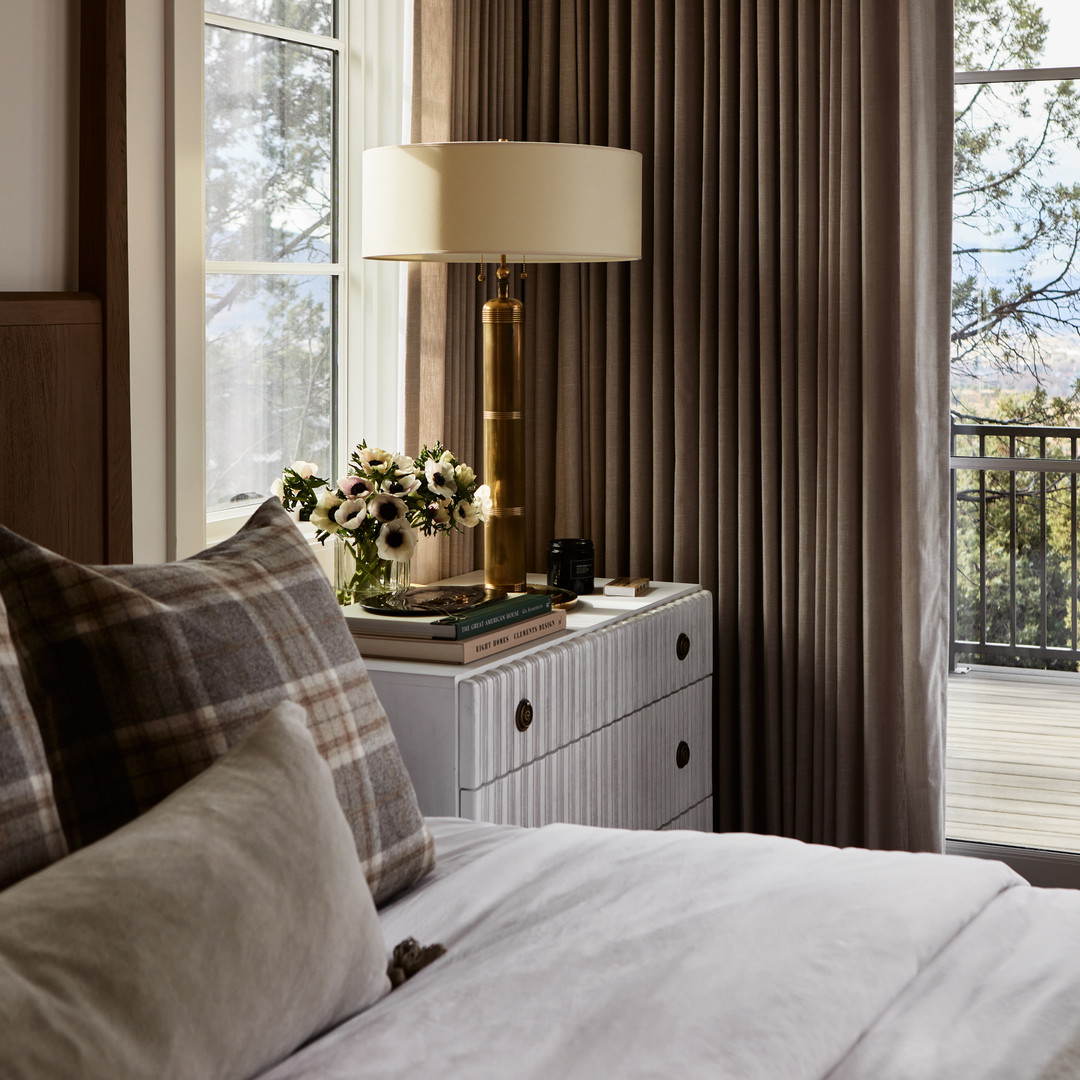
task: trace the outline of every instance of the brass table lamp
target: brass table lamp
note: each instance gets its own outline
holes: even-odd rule
[[[501,142],[432,143],[382,147],[363,152],[362,254],[366,258],[409,261],[474,262],[499,261],[497,294],[482,310],[484,378],[484,478],[492,490],[492,512],[484,531],[484,568],[486,584],[517,592],[526,588],[525,547],[525,460],[523,378],[524,304],[509,296],[509,258],[516,262],[582,262],[635,260],[641,258],[641,155],[635,151],[575,144]]]

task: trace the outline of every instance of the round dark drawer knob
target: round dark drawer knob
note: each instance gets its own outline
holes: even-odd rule
[[[679,769],[683,769],[689,763],[690,757],[690,749],[687,741],[680,741],[677,748],[676,757],[676,764]]]
[[[690,650],[690,640],[687,634],[681,632],[677,638],[676,649],[677,659],[681,661],[686,658]]]
[[[517,706],[515,714],[515,725],[520,732],[524,732],[531,726],[534,716],[534,711],[532,703],[527,699],[522,699]]]

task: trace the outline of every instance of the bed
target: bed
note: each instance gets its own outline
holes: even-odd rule
[[[1080,1077],[1080,895],[1031,887],[1002,863],[961,857],[831,848],[760,835],[620,831],[568,825],[529,829],[421,816],[391,732],[329,587],[303,538],[280,506],[270,499],[235,537],[189,560],[161,566],[82,566],[0,527],[0,1074],[6,1078],[348,1080],[364,1077],[502,1078],[695,1077],[740,1080],[1026,1080]],[[395,946],[409,939],[446,950],[402,981],[387,976]]]
[[[532,830],[430,818],[438,853],[435,873],[380,913],[387,943],[412,935],[446,944],[448,953],[383,1001],[264,1074],[265,1080],[343,1080],[354,1077],[728,1077],[740,1080],[974,1078],[1080,1077],[1080,896],[1063,890],[1034,889],[1001,863],[956,857],[834,849],[750,834],[637,833],[558,824]]]

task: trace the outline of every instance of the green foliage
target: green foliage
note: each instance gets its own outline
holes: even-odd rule
[[[1024,0],[955,0],[954,9],[955,45],[955,66],[957,70],[1029,69],[1036,66],[1045,46],[1047,27],[1040,4]]]
[[[1014,391],[995,389],[988,392],[971,391],[954,394],[955,406],[951,413],[957,421],[965,423],[1010,424],[1068,428],[1080,426],[1080,378],[1067,396],[1052,395],[1041,385],[1030,391]]]
[[[985,489],[980,489],[978,472],[960,470],[957,475],[957,639],[979,641],[984,621],[987,642],[1005,644],[1013,641],[1014,610],[1016,644],[1071,649],[1076,647],[1072,619],[1072,509],[1074,473],[1008,472],[1003,470],[984,473]],[[1052,660],[1018,656],[1009,662],[995,655],[986,662],[1076,671],[1076,661],[1065,658]],[[980,516],[985,521],[985,566],[980,568],[979,551]],[[1046,608],[1045,640],[1042,619],[1043,578],[1045,574]],[[979,609],[979,594],[985,597],[985,611]]]
[[[1077,496],[1075,472],[988,470],[956,470],[956,571],[957,639],[979,641],[985,624],[985,641],[1002,644],[1013,641],[1013,618],[1017,644],[1077,649],[1072,619],[1073,557]],[[1080,439],[1080,380],[1069,397],[1050,397],[1041,386],[1032,392],[999,394],[994,415],[963,418],[998,425],[994,434],[960,436],[956,450],[961,457],[1073,459],[1075,439]],[[1074,659],[980,657],[975,649],[970,657],[993,663],[1044,669],[1077,670]],[[1032,426],[1060,428],[1061,435],[1033,435]],[[1045,577],[1046,625],[1041,625]],[[980,561],[981,530],[985,563]],[[980,611],[979,596],[984,596],[984,610]]]

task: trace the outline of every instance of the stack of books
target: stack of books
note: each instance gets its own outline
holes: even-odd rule
[[[551,596],[543,594],[515,593],[507,597],[455,615],[434,617],[382,615],[367,612],[357,605],[344,609],[346,621],[362,656],[462,664],[474,662],[554,634],[566,627],[566,611],[552,608]]]

